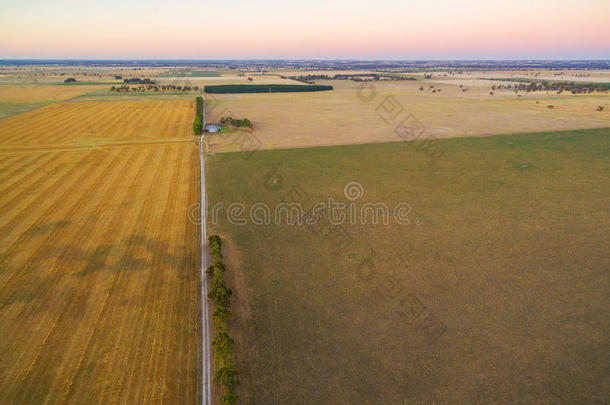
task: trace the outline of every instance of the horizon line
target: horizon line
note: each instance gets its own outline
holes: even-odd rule
[[[215,61],[219,62],[244,61],[283,61],[298,62],[319,61],[332,62],[336,61],[355,62],[456,62],[454,61],[465,62],[475,61],[478,62],[543,62],[576,62],[587,61],[610,62],[610,58],[522,58],[416,58],[412,59],[372,58],[210,58],[206,59],[192,58],[127,58],[87,57],[58,57],[54,58],[34,57],[0,57],[0,61],[199,61],[204,62]]]

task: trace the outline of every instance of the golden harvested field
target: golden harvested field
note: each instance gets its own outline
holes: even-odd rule
[[[192,120],[194,112],[194,99],[189,100],[153,101],[87,102],[74,102],[58,103],[5,119],[0,121],[0,152],[37,148],[53,148],[80,147],[84,148],[96,146],[138,142],[149,142],[192,141]]]
[[[178,142],[158,144],[149,141],[162,138],[169,140],[190,139],[190,122],[194,114],[194,102],[136,103],[61,103],[0,121],[1,149],[5,149],[0,159],[0,346],[0,396],[2,404],[81,403],[156,403],[187,404],[196,402],[198,395],[197,365],[200,342],[198,302],[198,227],[188,220],[188,206],[198,200],[198,147],[193,143]],[[69,145],[85,142],[92,124],[103,141],[119,140],[132,142],[131,146],[101,147],[84,150],[36,150],[45,144]],[[7,143],[22,146],[21,153],[7,153]]]
[[[434,77],[428,80],[384,82],[373,82],[374,92],[368,88],[359,93],[359,83],[348,81],[315,81],[319,84],[334,85],[335,91],[308,93],[246,94],[214,95],[210,100],[209,121],[218,120],[221,116],[231,115],[238,118],[248,118],[253,122],[255,134],[259,142],[253,143],[264,149],[396,141],[402,140],[394,130],[411,113],[425,128],[424,137],[448,138],[542,131],[610,127],[610,95],[606,94],[573,95],[538,92],[517,96],[513,91],[505,90],[489,94],[491,86],[504,83],[495,81],[469,79],[453,80]],[[218,152],[245,149],[237,134],[215,134],[210,139],[211,151]],[[598,105],[607,106],[603,112],[595,111]],[[440,87],[441,93],[431,93]]]

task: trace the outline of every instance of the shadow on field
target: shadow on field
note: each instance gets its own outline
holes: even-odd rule
[[[66,220],[57,220],[59,221],[54,221],[37,226],[30,229],[30,233],[35,234],[47,234],[53,231],[56,231],[64,228],[70,225],[70,221]]]
[[[82,268],[75,273],[80,276],[86,276],[102,270],[119,271],[126,270],[130,271],[143,269],[154,264],[171,265],[179,261],[182,257],[171,252],[167,244],[163,241],[142,235],[133,234],[115,243],[98,245],[88,249],[74,244],[53,246],[38,257],[35,262],[54,262],[54,266],[61,266],[67,269]],[[67,226],[68,221],[58,221],[57,225],[51,223],[32,232],[46,232]],[[75,265],[75,263],[85,263],[84,267]]]
[[[76,276],[84,278],[100,271],[118,272],[123,271],[138,271],[157,266],[172,266],[184,259],[186,252],[179,254],[171,253],[168,245],[164,241],[137,234],[133,234],[112,244],[104,244],[87,249],[74,244],[66,245],[50,246],[40,253],[33,257],[32,261],[19,269],[14,268],[5,260],[0,260],[0,274],[6,274],[13,273],[11,285],[7,290],[11,292],[4,296],[0,304],[0,309],[18,303],[28,303],[38,300],[41,291],[57,288],[65,277]],[[56,221],[30,230],[31,233],[46,233],[63,228],[69,225],[69,221]],[[56,294],[65,294],[69,291],[58,289]]]
[[[168,245],[163,241],[136,234],[132,234],[118,243],[101,245],[91,250],[83,250],[76,246],[70,246],[66,247],[72,257],[77,256],[80,260],[88,263],[78,274],[84,276],[103,270],[118,271],[129,270],[127,271],[141,270],[146,268],[154,263],[166,265],[171,265],[179,261],[180,257],[170,252]]]

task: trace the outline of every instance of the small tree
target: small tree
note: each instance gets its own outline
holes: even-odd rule
[[[203,123],[201,118],[200,117],[196,117],[193,123],[193,133],[194,131],[195,135],[199,135],[202,133],[203,129]]]
[[[234,365],[231,361],[226,361],[224,366],[218,369],[214,378],[214,382],[220,384],[224,385],[228,391],[232,392],[237,387],[238,383],[238,373]]]
[[[231,312],[229,308],[228,307],[216,306],[214,311],[212,317],[216,325],[217,324],[226,324],[227,321],[231,314]]]
[[[229,391],[220,397],[220,399],[221,403],[229,405],[229,404],[233,404],[237,402],[239,398],[237,394],[235,392]]]
[[[212,342],[215,348],[215,356],[218,356],[219,358],[226,359],[230,358],[232,355],[232,349],[234,345],[234,340],[230,337],[226,331],[221,331],[223,332],[218,332]]]
[[[225,269],[226,269],[224,264],[220,259],[219,257],[216,257],[213,261],[212,267],[215,269],[218,269],[220,273],[224,273]],[[219,256],[222,257],[222,255]]]
[[[228,308],[230,305],[230,298],[232,294],[232,290],[226,286],[226,284],[222,278],[216,276],[216,268],[214,274],[210,287],[210,290],[208,294],[208,298],[212,299],[216,305],[224,306]]]
[[[217,257],[222,258],[221,247],[222,249],[222,242],[219,236],[217,235],[210,235],[208,239],[208,243],[210,247],[212,255],[216,255]]]

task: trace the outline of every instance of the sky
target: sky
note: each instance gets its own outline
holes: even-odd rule
[[[279,0],[162,0],[105,0],[93,2],[70,0],[0,0],[0,58],[147,59],[389,59],[393,60],[450,59],[610,59],[610,0],[458,0],[380,0],[376,1],[354,0],[309,0],[305,1]]]

